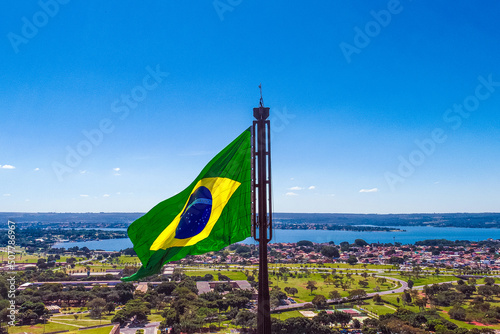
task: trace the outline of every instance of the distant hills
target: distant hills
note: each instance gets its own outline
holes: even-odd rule
[[[453,227],[496,228],[500,228],[500,213],[463,213],[419,214],[347,214],[333,213],[329,214],[323,213],[273,213],[273,220],[280,223],[307,224],[327,224],[347,226],[360,225],[387,226],[420,226]],[[0,212],[0,221],[12,220],[20,224],[20,227],[61,228],[126,228],[132,222],[145,213],[33,213],[11,212]]]

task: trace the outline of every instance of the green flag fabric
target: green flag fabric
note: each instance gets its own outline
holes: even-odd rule
[[[135,274],[121,279],[124,281],[133,281],[158,273],[166,262],[175,261],[190,255],[197,255],[212,251],[217,251],[231,244],[241,241],[250,236],[251,224],[251,132],[250,128],[245,131],[226,147],[209,162],[195,180],[184,190],[178,194],[158,204],[143,216],[132,223],[129,227],[127,233],[142,264],[141,268]]]

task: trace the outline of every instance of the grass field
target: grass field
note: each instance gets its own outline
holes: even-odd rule
[[[273,313],[271,316],[278,319],[283,320],[294,317],[304,317],[298,312],[300,311],[290,311],[286,312],[278,313]]]
[[[411,279],[414,283],[414,286],[430,285],[431,284],[452,281],[456,281],[459,279],[454,276],[436,276],[436,275],[420,277],[416,279],[412,277],[403,276],[399,274],[384,273],[383,276],[392,277],[400,279],[404,281],[407,281]]]
[[[184,270],[184,273],[188,276],[203,276],[207,274],[210,274],[214,276],[214,280],[218,280],[218,274],[227,275],[230,279],[235,280],[246,280],[247,276],[243,273],[238,271],[238,272],[223,270],[217,271],[219,270]]]
[[[8,333],[23,333],[27,332],[28,333],[41,334],[45,332],[61,331],[66,330],[74,330],[78,328],[76,327],[49,322],[45,325],[39,324],[32,326],[17,326],[9,327]]]
[[[129,264],[140,263],[140,261],[138,257],[136,256],[129,256],[123,255],[117,258],[118,265],[119,264]]]
[[[396,307],[383,303],[385,304],[378,305],[373,302],[373,300],[369,299],[371,300],[365,300],[365,302],[369,304],[365,305],[361,305],[361,307],[378,315],[382,315],[390,313],[394,313],[396,311]]]
[[[22,250],[21,250],[16,247],[15,252],[15,259],[16,263],[36,263],[37,261],[40,257],[36,255],[27,254]],[[3,262],[8,260],[8,255],[9,255],[7,251],[0,251],[0,258]]]
[[[328,298],[329,292],[335,290],[339,292],[342,297],[347,296],[349,290],[361,288],[358,284],[360,280],[366,280],[362,277],[353,275],[354,283],[345,291],[341,288],[337,288],[333,285],[328,285],[324,283],[324,280],[321,274],[310,274],[308,277],[296,278],[289,277],[287,281],[277,280],[276,276],[270,276],[270,284],[280,287],[283,291],[285,287],[294,287],[298,289],[298,292],[294,299],[299,302],[308,302],[312,301],[316,294],[321,294]],[[367,293],[374,292],[375,285],[378,285],[376,278],[368,277],[366,279],[369,283],[366,289]],[[314,290],[312,294],[306,287],[308,281],[316,281],[318,290]],[[389,280],[388,282],[380,286],[382,291],[391,289],[393,285]]]

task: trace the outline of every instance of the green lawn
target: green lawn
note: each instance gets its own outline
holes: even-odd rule
[[[123,255],[118,257],[118,263],[121,264],[125,264],[140,263],[140,261],[138,257],[136,256],[129,256]]]
[[[72,316],[71,318],[61,317],[55,317],[57,318],[53,318],[53,320],[61,323],[65,323],[69,325],[75,325],[79,326],[84,327],[94,326],[109,323],[111,323],[110,319],[106,319],[104,318],[100,320],[90,319],[81,319],[75,320]]]
[[[207,274],[210,274],[214,276],[214,280],[218,280],[218,274],[227,275],[230,279],[235,280],[246,280],[247,278],[244,273],[237,271],[238,272],[223,270],[190,270],[184,269],[184,273],[188,276],[203,276]]]
[[[396,307],[384,303],[380,305],[375,304],[371,299],[369,300],[365,300],[365,302],[369,304],[367,305],[361,305],[359,306],[378,315],[382,315],[395,312]]]
[[[77,329],[77,327],[48,322],[45,326],[45,330],[44,331],[44,326],[43,324],[39,324],[32,326],[17,326],[9,327],[8,332],[9,333],[24,333],[24,332],[37,334],[41,334],[45,332],[49,332],[67,330],[73,330]]]
[[[152,312],[150,313],[152,314],[148,315],[148,319],[150,322],[154,322],[158,321],[160,322],[164,320],[164,319],[161,315],[162,311],[158,312]]]
[[[411,279],[414,283],[414,286],[430,285],[436,283],[446,282],[451,281],[456,281],[459,279],[454,276],[438,276],[434,275],[419,277],[420,278],[416,279],[413,277],[403,276],[398,273],[399,274],[393,273],[384,273],[383,276],[392,277],[400,279],[404,281],[407,281]]]
[[[417,306],[403,305],[402,299],[401,294],[402,296],[402,293],[399,293],[395,294],[385,295],[381,296],[383,300],[387,301],[393,304],[393,305],[388,304],[388,306],[396,308],[399,306],[399,307],[403,307],[413,312],[419,312],[419,308]],[[398,304],[397,300],[399,297],[400,302]]]
[[[299,312],[299,311],[294,310],[296,311],[291,311],[279,313],[273,313],[271,316],[278,319],[283,320],[294,317],[304,317]]]
[[[278,287],[284,290],[285,287],[294,287],[298,289],[298,294],[293,298],[299,302],[308,302],[312,301],[315,295],[320,294],[328,298],[330,291],[337,290],[340,294],[343,297],[347,296],[349,290],[358,289],[360,288],[358,281],[365,280],[362,276],[353,275],[354,283],[345,291],[341,288],[336,288],[335,285],[329,285],[325,284],[321,274],[314,273],[306,277],[298,278],[289,277],[287,281],[279,280],[274,275],[270,275],[270,284]],[[369,284],[366,289],[367,293],[374,292],[374,287],[377,285],[376,278],[368,277],[366,279]],[[313,293],[306,289],[307,283],[309,281],[316,281],[318,289],[313,291]],[[393,285],[389,282],[380,286],[382,291],[390,289]]]
[[[40,257],[36,255],[26,254],[23,250],[16,247],[15,252],[15,262],[18,263],[36,263],[37,261]],[[4,259],[3,260],[3,261],[7,261],[9,253],[7,252],[0,251],[0,258]]]

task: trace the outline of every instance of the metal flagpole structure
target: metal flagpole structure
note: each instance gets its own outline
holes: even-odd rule
[[[252,161],[253,165],[252,172],[253,190],[252,188],[253,236],[259,243],[258,307],[257,312],[257,334],[271,334],[270,299],[269,288],[268,265],[268,251],[267,246],[272,237],[271,164],[270,139],[270,133],[269,108],[264,107],[261,84],[259,85],[260,91],[260,103],[259,107],[253,109],[254,118],[253,125],[252,150]]]

